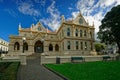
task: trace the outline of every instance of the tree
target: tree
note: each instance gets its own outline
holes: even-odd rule
[[[99,32],[96,34],[98,34],[98,38],[102,41],[100,42],[105,42],[106,44],[109,43],[110,44],[115,42],[116,43],[117,43],[119,50],[119,54],[120,52],[120,5],[117,6],[112,8],[111,11],[107,12],[107,13],[104,18],[101,22],[102,23],[99,27]]]
[[[95,43],[95,48],[97,52],[101,52],[100,51],[105,49],[105,45],[104,45],[100,43]]]

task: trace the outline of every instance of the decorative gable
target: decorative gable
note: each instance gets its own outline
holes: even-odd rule
[[[31,31],[45,31],[45,29],[39,21],[36,25],[32,25],[31,29],[33,30]]]
[[[44,28],[40,22],[39,21],[36,25],[36,31],[44,31]]]
[[[80,25],[88,25],[81,13],[79,13],[77,17],[76,17],[74,21],[73,19],[73,23]]]

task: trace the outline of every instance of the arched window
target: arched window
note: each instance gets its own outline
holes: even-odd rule
[[[79,49],[78,42],[77,40],[76,42],[76,50],[78,50]]]
[[[70,36],[70,28],[67,28],[67,36]]]
[[[55,51],[59,51],[59,47],[57,43],[55,46]]]
[[[75,35],[78,36],[78,29],[76,29]]]
[[[70,41],[68,41],[67,44],[67,49],[70,50]]]
[[[82,30],[80,30],[80,37],[82,37]]]
[[[15,42],[14,46],[14,50],[20,50],[20,46],[18,42]]]
[[[85,29],[84,32],[84,36],[87,36],[86,31]]]
[[[85,50],[87,50],[87,42],[85,42]]]
[[[83,50],[83,42],[81,42],[81,50]]]
[[[24,50],[28,50],[28,45],[26,41],[23,46],[24,48]]]
[[[49,51],[53,51],[53,45],[51,44],[49,44]]]

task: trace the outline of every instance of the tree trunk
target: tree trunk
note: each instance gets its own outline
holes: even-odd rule
[[[116,42],[118,47],[118,51],[117,51],[119,55],[117,57],[116,55],[116,60],[120,60],[120,41],[118,39]]]
[[[120,53],[120,42],[118,41],[117,40],[118,50],[119,55]]]

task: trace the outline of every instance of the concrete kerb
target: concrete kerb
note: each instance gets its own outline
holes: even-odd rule
[[[44,65],[46,64],[42,64],[45,68],[59,76],[64,80],[70,80],[67,78],[63,75],[49,68]]]

